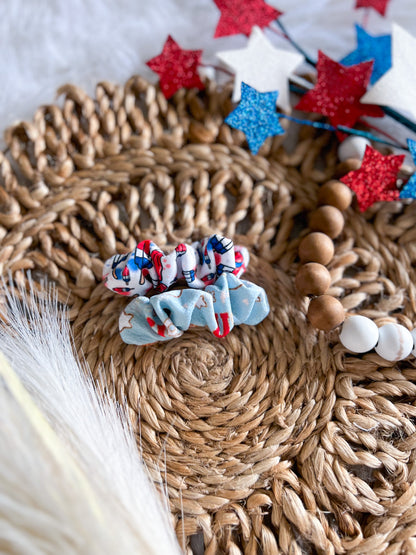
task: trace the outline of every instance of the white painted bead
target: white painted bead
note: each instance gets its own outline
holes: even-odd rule
[[[379,330],[377,326],[373,321],[366,317],[358,315],[353,315],[346,319],[344,323],[339,337],[342,344],[349,350],[355,353],[361,353],[369,351],[374,348],[379,338]]]
[[[379,341],[374,350],[383,358],[389,361],[396,361],[405,359],[412,351],[414,344],[412,334],[403,326],[393,323],[389,323],[379,327]]]
[[[412,352],[413,355],[416,356],[416,329],[413,329],[411,332],[411,333],[413,340],[414,344]]]
[[[216,72],[214,68],[206,66],[199,66],[198,69],[198,73],[199,73],[201,77],[205,77],[211,80],[215,81],[216,77]]]
[[[367,145],[372,145],[369,141],[363,137],[355,136],[350,136],[345,139],[338,147],[338,157],[340,161],[344,161],[351,158],[362,160],[364,156],[365,150]]]

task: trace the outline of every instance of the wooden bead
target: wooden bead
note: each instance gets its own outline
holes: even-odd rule
[[[319,231],[324,233],[331,238],[335,238],[342,232],[344,225],[344,219],[341,211],[333,206],[325,205],[319,207],[310,214],[309,223],[309,227],[314,231]]]
[[[296,287],[302,295],[323,295],[327,290],[331,282],[331,277],[329,272],[324,265],[313,262],[300,266],[300,267],[297,273],[295,281]]]
[[[369,140],[363,137],[357,136],[350,136],[345,139],[338,147],[338,157],[341,162],[343,162],[349,159],[357,159],[362,160],[364,156],[367,146],[372,146]]]
[[[309,305],[307,316],[312,325],[316,328],[325,331],[329,331],[342,323],[345,318],[345,312],[341,303],[335,298],[329,295],[322,295],[312,299]]]
[[[352,201],[352,190],[345,184],[335,180],[331,180],[326,183],[320,188],[318,196],[318,201],[320,205],[331,205],[342,211],[346,210],[350,205]]]
[[[316,262],[325,265],[329,263],[333,257],[334,253],[334,246],[332,241],[326,234],[318,232],[312,232],[302,239],[299,245],[299,255],[300,259],[303,263],[310,262]]]
[[[361,160],[355,158],[351,158],[337,165],[336,169],[335,167],[334,177],[337,178],[341,177],[348,173],[348,172],[358,170],[361,166]]]

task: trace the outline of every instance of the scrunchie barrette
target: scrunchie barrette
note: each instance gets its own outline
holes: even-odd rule
[[[103,272],[103,279],[106,287],[119,294],[127,296],[138,295],[143,295],[153,288],[160,292],[166,291],[177,279],[185,278],[188,286],[192,288],[201,289],[215,282],[223,273],[231,273],[238,277],[246,270],[249,260],[249,253],[245,247],[235,246],[232,240],[218,235],[213,235],[200,242],[195,242],[190,245],[182,243],[178,245],[173,252],[166,254],[150,240],[141,241],[133,252],[121,255],[115,255],[105,262]]]
[[[225,337],[235,325],[242,324],[257,325],[268,315],[270,309],[265,291],[260,287],[252,283],[239,279],[231,273],[223,273],[217,280],[214,285],[208,285],[204,290],[186,289],[169,291],[149,298],[141,296],[130,302],[121,314],[119,321],[120,334],[124,342],[129,344],[142,345],[168,340],[182,335],[184,331],[193,326],[207,326],[216,337]]]

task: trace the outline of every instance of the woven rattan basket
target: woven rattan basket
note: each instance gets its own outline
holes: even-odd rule
[[[135,76],[122,87],[99,83],[94,100],[73,85],[62,88],[63,105],[39,108],[32,123],[21,123],[6,131],[7,151],[0,156],[2,184],[0,190],[0,271],[11,270],[16,280],[24,280],[27,269],[37,281],[45,277],[58,284],[61,298],[68,303],[76,346],[84,355],[96,376],[103,364],[109,389],[119,401],[127,399],[145,462],[155,478],[164,474],[179,539],[188,553],[203,540],[205,553],[376,554],[416,553],[416,368],[412,358],[392,366],[373,353],[358,357],[345,353],[335,333],[316,332],[305,319],[307,301],[294,291],[298,242],[306,230],[306,214],[315,206],[318,186],[336,172],[336,145],[333,135],[303,127],[292,152],[286,152],[282,137],[268,139],[257,157],[249,153],[242,133],[231,131],[222,121],[231,109],[230,90],[208,83],[206,92],[181,91],[168,103],[156,88]],[[247,278],[266,288],[271,307],[270,316],[256,327],[240,326],[224,339],[216,339],[208,330],[191,330],[179,339],[143,347],[122,344],[118,331],[118,316],[127,300],[106,290],[100,281],[103,261],[114,253],[131,251],[139,239],[151,238],[161,247],[201,238],[217,231],[248,247],[252,256]],[[395,320],[412,329],[415,316],[416,204],[391,203],[375,206],[363,215],[351,208],[331,266],[332,282],[330,293],[339,298],[347,309],[372,317],[378,324]]]

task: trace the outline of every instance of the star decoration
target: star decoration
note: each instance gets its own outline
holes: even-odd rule
[[[416,173],[413,173],[406,184],[400,192],[400,198],[416,198]],[[415,165],[416,165],[416,141],[411,139],[407,139],[408,146]]]
[[[349,66],[365,61],[374,60],[373,69],[369,83],[373,84],[385,73],[391,68],[391,35],[387,35],[373,36],[369,34],[360,26],[356,23],[357,44],[357,48],[340,61],[343,65]]]
[[[120,316],[119,321],[119,328],[120,332],[125,330],[128,329],[132,329],[133,326],[132,321],[133,317],[134,319],[134,315],[123,310],[123,311]]]
[[[302,98],[295,108],[301,110],[315,112],[328,116],[332,125],[336,126],[340,125],[352,127],[361,116],[383,117],[383,110],[377,106],[362,104],[360,100],[366,90],[371,75],[373,62],[365,62],[349,67],[344,66],[328,57],[319,50],[317,66],[318,77],[315,87]],[[341,138],[345,136],[338,133]]]
[[[363,97],[362,101],[394,108],[407,111],[416,119],[416,105],[415,101],[416,79],[416,61],[415,57],[416,47],[416,38],[411,35],[397,24],[393,24],[392,41],[392,66]]]
[[[169,35],[165,43],[161,54],[153,58],[147,62],[148,66],[160,76],[160,86],[163,93],[168,100],[173,94],[183,87],[186,88],[197,88],[201,90],[205,87],[198,74],[198,68],[203,50],[182,50],[173,38]]]
[[[404,160],[404,155],[383,155],[371,147],[367,146],[361,166],[358,170],[351,171],[339,180],[349,186],[356,194],[360,211],[365,211],[374,203],[380,201],[390,201],[397,200],[399,196],[399,191],[397,188],[396,182],[398,171]]]
[[[242,33],[249,36],[253,26],[256,25],[262,28],[268,26],[270,22],[278,18],[282,13],[264,2],[264,0],[245,0],[242,2],[239,0],[213,0],[221,12],[221,15],[215,31],[214,38]]]
[[[269,41],[259,27],[254,26],[246,48],[221,52],[217,54],[219,59],[235,72],[233,99],[236,103],[240,98],[241,85],[242,81],[261,92],[279,91],[278,104],[284,110],[290,111],[289,92],[288,80],[289,76],[304,59],[301,54],[275,48]]]
[[[356,0],[356,3],[355,8],[367,8],[371,7],[372,8],[380,13],[380,15],[384,16],[387,8],[387,6],[390,0]]]
[[[278,92],[260,92],[251,87],[243,82],[241,86],[241,101],[238,107],[226,117],[225,122],[232,127],[241,130],[245,133],[249,147],[252,153],[256,154],[267,137],[283,134],[284,131],[280,124],[275,108]]]

